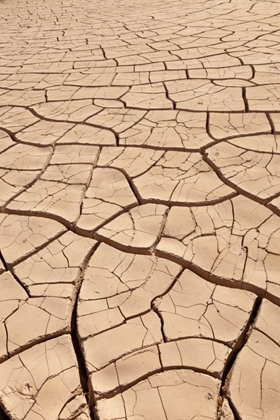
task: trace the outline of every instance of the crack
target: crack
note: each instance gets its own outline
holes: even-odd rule
[[[253,284],[248,283],[244,283],[240,281],[235,281],[209,273],[208,271],[193,263],[175,255],[159,250],[155,250],[155,255],[162,258],[175,262],[183,267],[188,269],[198,275],[205,280],[213,284],[222,286],[230,288],[239,289],[245,290],[253,293],[262,299],[264,297],[268,300],[278,306],[280,306],[280,297],[275,296],[269,292]],[[132,253],[133,251],[125,248],[125,252]],[[116,247],[119,249],[121,247]]]
[[[90,251],[86,257],[84,261],[80,270],[80,274],[77,281],[76,286],[76,290],[73,307],[70,326],[72,331],[70,332],[74,351],[76,355],[79,373],[81,386],[89,408],[91,420],[99,420],[97,412],[95,408],[95,400],[90,388],[90,379],[86,364],[85,358],[83,354],[83,350],[80,341],[78,330],[78,312],[77,314],[79,293],[82,285],[84,273],[92,256],[98,247],[100,245],[97,243]]]
[[[151,250],[147,248],[136,247],[129,245],[124,245],[118,242],[111,238],[108,238],[102,235],[97,231],[93,236],[93,240],[94,239],[101,243],[103,242],[123,252],[129,253],[132,254],[147,255],[151,255]]]
[[[127,182],[137,201],[137,203],[138,205],[143,204],[143,201],[140,194],[137,189],[133,182],[133,178],[132,180],[130,177],[125,170],[125,169],[113,166],[112,166],[109,167],[121,173],[123,174]],[[110,168],[105,166],[101,166],[97,165],[96,168]]]
[[[166,343],[168,341],[164,330],[164,320],[162,315],[158,308],[158,301],[156,301],[157,297],[153,299],[151,303],[151,308],[154,313],[159,317],[161,325],[161,333],[163,338],[163,342]]]
[[[176,110],[176,101],[175,101],[172,99],[171,98],[165,83],[163,81],[163,86],[165,90],[166,98],[170,101],[172,105],[172,109],[175,110]]]
[[[153,255],[156,248],[159,242],[160,241],[164,231],[167,220],[168,215],[170,210],[170,207],[168,207],[165,212],[163,216],[163,218],[160,229],[158,233],[158,235],[155,242],[154,243],[151,248],[151,254]]]
[[[227,400],[229,404],[231,410],[234,417],[234,420],[242,420],[242,419],[239,414],[236,408],[229,397],[228,396]]]
[[[152,300],[150,306],[152,311],[159,317],[161,325],[161,332],[163,339],[164,343],[168,341],[164,330],[164,319],[158,307],[163,296],[164,296],[169,293],[171,289],[172,289],[179,279],[183,273],[185,268],[181,268],[181,269],[169,286],[164,292],[159,295],[155,296]]]
[[[29,299],[31,296],[28,289],[24,284],[14,272],[13,268],[8,264],[7,263],[4,258],[2,253],[0,249],[0,260],[2,263],[7,273],[8,272],[9,272],[15,280],[21,287],[25,292],[27,295]]]
[[[229,383],[234,366],[235,363],[240,353],[245,346],[250,336],[259,313],[262,301],[262,297],[257,297],[253,306],[251,314],[247,323],[242,333],[236,343],[226,362],[224,371],[222,377],[220,390],[217,409],[217,419],[219,420],[221,415],[220,410],[224,399],[227,398],[231,409],[234,415],[235,420],[241,420],[239,415],[230,398],[229,387]]]
[[[15,194],[9,199],[6,202],[1,208],[1,210],[8,211],[9,211],[7,208],[8,205],[22,194],[32,187],[41,177],[45,172],[47,169],[49,165],[54,152],[54,147],[52,146],[46,146],[48,147],[52,149],[52,150],[49,154],[49,155],[42,168],[39,172],[37,176],[30,182],[23,187],[19,192]]]
[[[252,200],[265,207],[269,207],[271,211],[276,214],[279,215],[279,210],[278,210],[272,206],[269,205],[271,200],[272,200],[279,195],[279,193],[274,196],[270,197],[267,199],[262,199],[258,197],[243,189],[236,184],[232,182],[222,174],[222,172],[208,156],[208,155],[207,151],[206,151],[202,153],[202,158],[213,170],[216,174],[219,179],[226,185],[230,187],[238,193]]]
[[[235,134],[221,138],[216,138],[210,133],[208,133],[209,135],[213,140],[213,142],[207,144],[201,147],[198,151],[202,154],[207,153],[207,150],[216,145],[220,143],[224,143],[229,142],[231,145],[230,140],[233,140],[243,138],[245,139],[249,137],[255,137],[262,136],[262,135],[266,136],[270,134],[274,134],[272,127],[270,131],[257,131],[253,133],[241,134],[242,133]],[[253,149],[247,148],[239,146],[235,146],[237,147],[244,150],[249,151],[256,151]],[[271,152],[266,151],[262,151],[261,153],[266,154],[270,154]],[[193,153],[197,150],[192,150]]]
[[[86,117],[83,121],[77,121],[69,119],[59,119],[46,117],[40,114],[30,106],[31,107],[17,106],[15,107],[26,109],[32,114],[36,117],[42,121],[47,121],[56,123],[57,122],[73,124],[78,125],[84,125],[108,131],[113,133],[116,139],[117,134],[114,130],[108,127],[92,123],[88,123],[87,120],[91,118],[96,116],[104,110],[102,107],[98,112]],[[80,101],[84,100],[85,99],[80,99]]]
[[[1,403],[0,404],[0,420],[10,420],[10,418],[5,411]]]
[[[162,368],[162,365],[160,368],[152,370],[148,373],[143,375],[132,381],[124,385],[120,385],[113,389],[109,391],[98,394],[97,400],[104,399],[110,399],[122,393],[143,381],[157,374],[164,372],[178,370],[183,370],[181,371],[188,370],[194,372],[203,374],[208,376],[212,378],[217,378],[217,375],[206,370],[202,368],[198,368],[193,366],[186,365],[182,365],[174,366],[166,366]],[[99,420],[99,418],[95,418],[94,420]],[[161,366],[161,360],[160,363]]]
[[[166,151],[164,152],[171,151],[178,152],[182,151],[183,152],[187,152],[191,153],[200,152],[203,147],[207,146],[207,145],[200,147],[194,148],[190,148],[182,146],[165,146],[145,144],[129,144],[125,143],[126,139],[122,139],[122,141],[120,145],[122,147],[130,148],[149,149],[159,151]],[[208,145],[209,147],[217,143],[214,140],[213,142],[209,142]],[[260,134],[264,134],[266,133],[262,133]]]
[[[0,260],[2,263],[5,269],[5,271],[9,271],[8,265],[7,264],[5,260],[1,251],[0,249]]]
[[[244,87],[242,87],[242,96],[244,103],[245,108],[245,112],[248,113],[249,111],[249,105],[246,95],[246,88]]]
[[[31,251],[23,256],[17,259],[10,264],[11,263],[5,263],[7,268],[6,271],[11,271],[11,268],[19,264],[28,258],[32,256],[40,251],[56,240],[60,238],[64,233],[65,235],[66,230],[63,230],[54,236],[50,239],[45,242],[41,245],[36,247]],[[27,215],[31,217],[35,215],[33,214],[29,215]],[[13,272],[12,275],[14,276]],[[17,214],[15,213],[14,213],[12,214]],[[46,218],[48,217],[46,216],[45,216]]]
[[[268,113],[266,113],[266,116],[269,122],[271,129],[271,134],[274,134],[275,136],[276,131],[275,126],[272,119],[270,114]]]
[[[16,215],[21,215],[30,217],[34,216],[35,217],[40,217],[53,220],[60,223],[62,225],[66,228],[72,231],[75,229],[73,227],[75,222],[69,222],[68,220],[61,216],[55,214],[43,212],[41,211],[28,210],[24,210],[16,209],[17,210],[6,208],[3,213],[7,214]],[[65,184],[68,185],[70,184]]]
[[[158,199],[157,198],[153,199],[152,198],[146,199],[142,199],[141,205],[142,204],[149,204],[166,205],[170,207],[176,206],[177,207],[183,207],[187,208],[196,207],[205,207],[214,205],[219,204],[232,199],[238,196],[240,194],[236,191],[232,191],[234,192],[230,193],[226,196],[220,198],[216,198],[208,201],[200,201],[194,202],[196,201],[190,202],[186,201],[182,202],[170,200]],[[173,188],[175,189],[179,186],[177,185]]]
[[[13,357],[20,354],[29,349],[39,344],[48,342],[49,341],[55,338],[65,335],[69,334],[69,330],[68,326],[54,333],[46,334],[41,338],[35,339],[24,345],[10,352],[6,355],[0,358],[0,364]],[[0,419],[1,420],[1,416]]]
[[[31,124],[24,127],[24,129],[20,130],[15,133],[8,129],[3,126],[1,126],[0,130],[4,132],[9,135],[12,140],[16,144],[30,145],[31,146],[35,148],[35,147],[42,148],[48,148],[52,145],[50,144],[43,144],[32,142],[25,141],[21,140],[17,137],[17,134],[21,134],[22,131],[28,128],[33,126],[39,122],[37,121],[35,121],[35,122]],[[3,152],[4,151],[0,152],[3,153]]]

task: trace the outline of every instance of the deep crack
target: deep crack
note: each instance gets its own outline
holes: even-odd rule
[[[249,338],[252,331],[260,310],[263,298],[257,297],[254,304],[251,314],[246,326],[237,341],[232,351],[229,356],[224,369],[221,381],[220,392],[220,397],[218,401],[218,406],[217,411],[219,420],[220,416],[220,411],[224,398],[227,399],[233,412],[234,416],[236,420],[241,420],[241,419],[230,398],[230,394],[228,391],[229,384],[229,380],[231,376],[234,365],[240,353],[245,346]]]
[[[78,303],[80,291],[83,281],[83,276],[86,269],[89,261],[99,245],[95,245],[91,250],[85,259],[82,265],[79,275],[76,288],[76,293],[71,319],[71,337],[73,346],[76,356],[81,386],[89,408],[91,420],[99,420],[99,419],[95,405],[95,401],[94,396],[91,390],[90,380],[90,376],[86,366],[86,362],[84,357],[82,345],[78,330]]]

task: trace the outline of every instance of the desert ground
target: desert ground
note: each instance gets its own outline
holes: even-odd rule
[[[229,0],[1,0],[0,8],[0,420],[280,420],[280,1]]]

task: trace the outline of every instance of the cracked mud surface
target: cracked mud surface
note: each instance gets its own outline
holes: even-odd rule
[[[4,0],[0,4],[0,420],[279,420],[280,416],[280,96],[280,1],[224,0],[80,1]]]

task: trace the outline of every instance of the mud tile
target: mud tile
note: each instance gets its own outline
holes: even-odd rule
[[[267,336],[272,340],[279,345],[280,341],[278,317],[279,317],[279,307],[275,305],[267,300],[264,300],[261,305],[261,309],[256,322],[254,328]]]
[[[144,111],[137,110],[123,109],[106,109],[97,115],[87,120],[88,123],[90,123],[112,129],[116,132],[119,133],[129,128],[137,123],[145,115]]]
[[[32,114],[29,110],[22,108],[14,107],[16,108],[3,107],[0,112],[1,114],[0,118],[1,126],[14,133],[16,133],[21,130],[39,121],[39,119]],[[3,109],[6,112],[2,113]]]
[[[0,275],[1,287],[1,313],[0,317],[1,321],[0,334],[0,360],[8,354],[8,345],[7,328],[5,324],[6,320],[14,313],[20,308],[20,306],[26,302],[28,298],[28,296],[24,289],[16,281],[8,271]]]
[[[147,72],[140,72],[136,73],[132,72],[133,73],[118,73],[114,79],[112,85],[121,86],[129,86],[149,83],[149,73]]]
[[[276,241],[279,228],[279,219],[270,210],[258,203],[241,196],[238,196],[229,201],[206,208],[191,208],[192,220],[187,209],[186,216],[190,222],[180,232],[176,219],[177,215],[182,220],[183,215],[182,211],[175,207],[170,210],[166,225],[168,229],[157,246],[158,255],[171,255],[189,262],[195,266],[224,280],[249,283],[265,291],[275,285],[274,290],[275,296],[280,296],[276,286],[279,284],[276,274],[280,261]],[[267,248],[271,234],[276,239],[271,241],[271,247]]]
[[[34,106],[34,110],[40,115],[46,118],[52,119],[58,121],[65,122],[67,121],[77,123],[85,121],[88,118],[94,115],[100,111],[100,107],[93,105],[91,100],[79,100],[75,101],[60,101],[44,103],[38,106]]]
[[[137,200],[125,176],[119,170],[108,168],[95,168],[90,183],[83,200],[83,205],[80,217],[77,223],[77,227],[82,230],[91,231],[103,224],[114,216],[123,211],[124,209],[137,204]]]
[[[128,354],[161,342],[162,341],[162,337],[160,329],[160,321],[158,317],[153,311],[149,313],[129,320],[124,324],[111,329],[88,339],[83,342],[83,346],[87,363],[87,367],[90,372],[97,370]],[[115,342],[115,347],[105,345],[109,342]]]
[[[60,182],[39,180],[31,187],[14,199],[8,206],[9,210],[27,212],[31,215],[35,213],[36,215],[41,214],[47,214],[51,215],[55,218],[62,219],[68,223],[74,223],[80,214],[80,206],[82,202],[85,186],[77,184],[73,185]]]
[[[71,143],[75,144],[102,145],[116,145],[116,140],[114,134],[108,130],[103,129],[94,127],[87,125],[78,124],[68,131],[58,140],[58,144],[62,143],[64,144]]]
[[[68,132],[73,126],[72,124],[54,122],[46,121],[42,120],[27,128],[17,133],[17,138],[24,142],[33,144],[50,145],[54,143]]]
[[[27,256],[27,255],[43,245],[60,233],[64,232],[66,228],[54,220],[46,220],[45,218],[11,215],[6,216],[1,214],[0,237],[0,245],[1,251],[5,260],[8,264],[12,264],[19,259]]]
[[[100,99],[95,99],[94,102],[95,105],[104,108],[124,108],[124,104],[120,100]]]
[[[58,417],[64,408],[72,398],[73,394],[81,394],[78,369],[75,354],[72,348],[70,336],[65,335],[37,345],[8,360],[0,366],[1,378],[1,401],[5,408],[5,410],[13,416],[12,418],[24,419],[25,418],[29,420],[40,417],[43,411],[45,420],[50,420]],[[85,399],[83,404],[80,399],[80,404],[84,407]],[[68,405],[69,410],[72,405]],[[12,393],[9,391],[13,389]],[[74,414],[72,410],[71,415]]]
[[[181,276],[170,292],[159,301],[158,308],[163,317],[165,334],[167,338],[173,340],[178,338],[193,337],[207,337],[220,340],[232,346],[237,341],[240,335],[245,328],[250,316],[254,302],[254,296],[248,292],[213,285],[208,283],[197,275],[191,272],[186,271]],[[238,304],[232,303],[238,301]]]
[[[182,70],[174,70],[172,71],[157,71],[151,72],[150,77],[151,83],[155,83],[160,82],[174,80],[186,79],[186,72]]]
[[[216,86],[209,81],[195,80],[187,80],[185,81],[166,82],[166,86],[171,99],[176,102],[177,109],[200,111],[218,111],[222,112],[243,111],[244,109],[244,103],[242,97],[242,92],[241,88],[224,87]]]
[[[172,148],[198,150],[201,147],[212,141],[206,132],[206,113],[195,113],[180,111],[171,111],[164,110],[160,111],[151,111],[138,123],[120,135],[120,144],[127,145],[139,145],[156,147],[161,148]]]
[[[98,161],[98,165],[104,167],[110,167],[117,168],[125,172],[129,177],[133,178],[145,172],[151,168],[163,155],[164,151],[150,149],[144,148],[128,147],[130,148],[120,147],[116,148],[112,147],[103,147]]]
[[[250,87],[246,88],[246,94],[249,105],[250,111],[279,111],[280,109],[279,101],[280,97],[280,88],[278,84],[270,84],[272,85]]]
[[[211,134],[214,138],[218,140],[234,136],[243,135],[250,135],[257,134],[261,132],[265,132],[270,133],[271,129],[270,125],[267,118],[265,114],[261,113],[256,113],[251,113],[244,114],[234,113],[210,113],[210,117],[209,128]]]
[[[164,343],[159,345],[159,347],[163,369],[170,368],[178,368],[178,366],[198,369],[205,372],[209,372],[221,377],[228,357],[231,350],[226,346],[220,343],[210,340],[192,338],[180,340]]]
[[[278,155],[279,154],[278,149],[279,149],[280,137],[276,134],[261,134],[259,135],[242,137],[238,137],[229,140],[229,143],[235,146],[243,148],[244,150],[253,151],[259,153],[266,153]]]
[[[86,185],[90,180],[91,175],[92,167],[91,165],[81,164],[68,164],[64,165],[50,165],[41,177],[42,180],[56,181],[63,182],[69,184],[82,184]]]
[[[280,114],[278,113],[274,113],[270,114],[270,117],[272,121],[276,131],[277,132],[279,133],[280,129]]]
[[[10,169],[1,169],[0,172],[1,184],[2,182],[1,190],[2,194],[1,199],[5,200],[5,193],[11,197],[14,194],[11,194],[13,190],[19,191],[32,184],[40,175],[41,171],[37,170],[26,170],[22,169],[18,170]]]
[[[253,76],[253,72],[251,67],[247,65],[248,66],[243,66],[221,67],[209,67],[202,69],[189,69],[188,72],[190,79],[214,79],[218,80],[229,79],[236,79],[234,78],[245,80],[250,80]],[[222,65],[222,61],[220,57],[219,59],[218,65]]]
[[[45,98],[44,91],[26,90],[27,91],[21,90],[9,90],[11,91],[7,91],[1,95],[1,105],[22,106],[26,107],[29,106],[33,106],[37,104],[40,104],[45,102]]]
[[[187,415],[191,418],[201,416],[207,416],[214,419],[216,414],[216,408],[218,395],[219,381],[215,379],[202,374],[184,370],[174,370],[174,371],[159,373],[125,391],[121,394],[107,400],[99,400],[96,407],[101,420],[126,417],[126,413],[130,418],[145,418],[145,420],[159,420],[163,418],[174,419],[178,419]],[[184,401],[184,404],[177,404],[176,401]],[[151,400],[154,403],[150,404]]]
[[[54,297],[47,297],[43,298],[34,298],[30,299],[26,302],[20,304],[16,311],[13,312],[5,322],[7,333],[7,349],[9,353],[19,349],[21,347],[31,343],[33,341],[39,341],[45,337],[49,337],[55,334],[63,332],[69,332],[70,328],[68,320],[70,308],[70,299]],[[31,324],[33,328],[29,328]],[[21,328],[18,327],[20,323]]]
[[[165,203],[173,202],[174,203],[196,203],[201,202],[214,201],[223,197],[229,197],[234,191],[227,186],[218,178],[216,174],[202,159],[200,154],[172,151],[167,151],[161,159],[148,171],[134,179],[134,183],[143,200],[158,200]]]
[[[69,295],[69,290],[73,291],[75,282],[79,273],[79,269],[90,250],[95,244],[94,240],[87,238],[83,238],[69,231],[47,245],[36,253],[25,260],[14,268],[15,273],[20,280],[28,289],[31,295],[35,294],[35,296],[39,296],[39,291],[41,291],[41,296],[48,296],[51,291],[57,289],[57,296]],[[68,283],[71,287],[66,287]],[[49,288],[50,285],[54,287]]]
[[[0,155],[0,166],[3,168],[18,170],[41,170],[48,162],[52,152],[51,148],[40,148],[35,146],[31,146],[23,144],[15,144]]]
[[[73,417],[74,414],[76,420],[90,420],[90,415],[89,408],[86,401],[85,396],[80,394],[76,396],[65,405],[59,414],[58,419],[59,420],[67,420]]]
[[[280,154],[273,154],[273,147],[270,153],[263,153],[247,149],[253,147],[257,148],[257,142],[254,141],[254,138],[247,138],[237,142],[242,144],[242,148],[235,146],[236,142],[232,141],[229,143],[221,143],[210,148],[207,156],[215,165],[227,180],[234,184],[238,190],[242,190],[262,200],[270,199],[279,192],[280,182],[278,174],[278,170],[280,162]]]
[[[95,164],[97,161],[99,152],[99,148],[95,146],[85,145],[56,145],[54,152],[50,161],[50,164]]]
[[[7,149],[15,144],[11,138],[6,132],[2,131],[0,131],[0,153],[1,153]]]
[[[97,398],[105,394],[110,394],[113,390],[130,385],[136,381],[153,373],[161,370],[158,349],[156,346],[151,346],[144,350],[138,351],[118,359],[115,363],[104,368],[99,371],[92,373],[91,377],[92,385],[95,386],[94,390]]]
[[[122,99],[126,104],[126,106],[132,108],[149,110],[156,109],[173,109],[173,105],[171,100],[167,98],[165,90],[163,86],[159,88],[158,87],[152,88],[151,85],[141,85],[144,87],[142,88],[133,85],[129,92],[124,95]]]
[[[279,79],[279,74],[280,70],[279,68],[279,64],[274,63],[270,65],[254,65],[255,74],[253,80],[255,83],[260,85],[278,83]]]
[[[180,270],[180,266],[163,259],[141,255],[127,254],[110,247],[102,244],[95,253],[89,263],[84,279],[80,294],[80,299],[78,307],[78,316],[79,334],[83,338],[96,334],[121,324],[127,319],[150,311],[152,302],[159,296],[165,293],[174,281]],[[109,268],[107,262],[109,257],[111,262]]]
[[[276,395],[280,393],[279,372],[279,361],[280,353],[279,346],[272,341],[260,332],[253,330],[253,331],[246,345],[239,354],[235,363],[229,385],[230,398],[237,412],[241,416],[259,416],[272,418],[279,413],[279,406]],[[248,380],[250,383],[250,388],[248,385]]]
[[[83,87],[95,87],[106,86],[110,84],[113,80],[113,74],[100,72],[100,74],[96,73],[87,74],[81,73],[73,73],[68,76],[66,82],[65,80],[64,85],[67,85]]]
[[[121,215],[104,227],[98,230],[97,237],[101,238],[105,238],[111,243],[118,243],[126,247],[139,249],[143,250],[151,248],[156,242],[159,237],[163,223],[164,223],[167,207],[163,205],[149,204],[144,204],[133,209]]]

